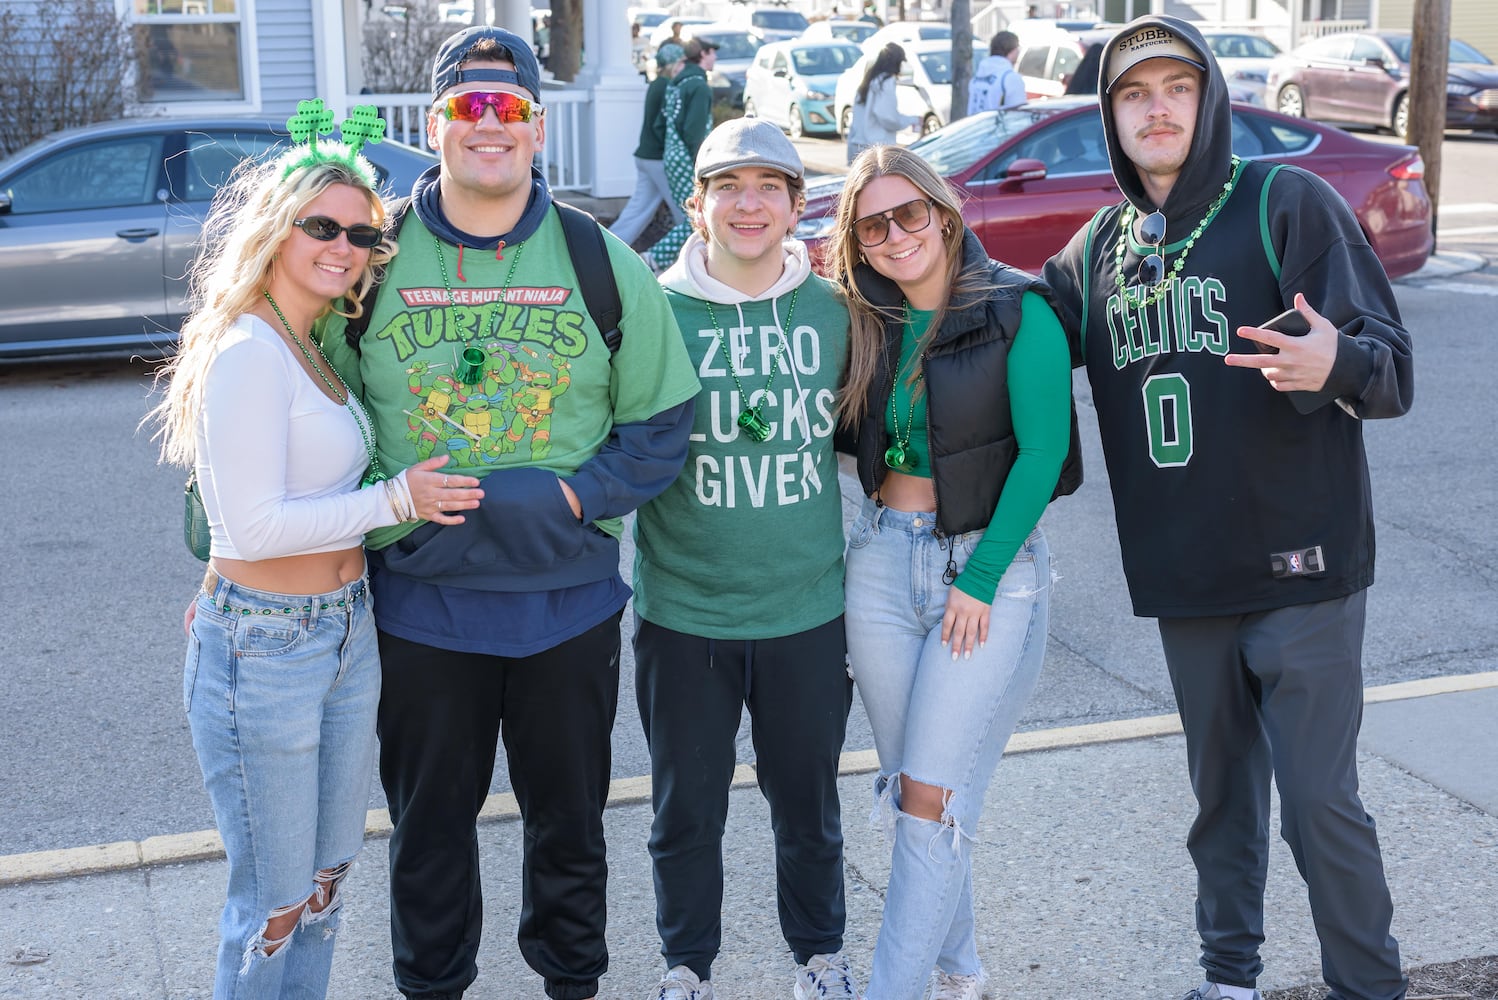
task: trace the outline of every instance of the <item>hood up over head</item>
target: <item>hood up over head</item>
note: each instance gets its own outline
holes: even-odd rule
[[[1132,20],[1111,38],[1104,49],[1100,93],[1102,117],[1113,174],[1126,198],[1142,216],[1158,209],[1165,213],[1170,233],[1188,232],[1201,218],[1231,175],[1232,135],[1230,99],[1225,79],[1198,29],[1188,21],[1165,15],[1149,15]],[[1205,70],[1190,153],[1163,206],[1153,203],[1133,163],[1127,158],[1119,142],[1108,90],[1117,74],[1139,62],[1154,57],[1172,58]]]

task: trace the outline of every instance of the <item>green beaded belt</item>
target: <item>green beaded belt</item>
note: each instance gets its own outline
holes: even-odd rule
[[[253,615],[299,616],[314,612],[314,605],[309,602],[298,607],[288,606],[277,608],[236,608],[226,602],[221,604],[212,601],[221,577],[211,567],[206,570],[201,592],[210,597],[210,601],[215,609],[230,615],[248,616]],[[315,610],[322,611],[346,607],[363,595],[366,584],[360,580],[355,591],[350,597],[328,602],[321,602],[316,605]]]

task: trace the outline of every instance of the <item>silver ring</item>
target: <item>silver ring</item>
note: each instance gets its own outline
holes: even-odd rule
[[[437,510],[441,511],[443,508],[443,501],[439,500],[436,503]]]
[[[444,489],[448,487],[448,476],[444,475],[442,483],[442,486]]]

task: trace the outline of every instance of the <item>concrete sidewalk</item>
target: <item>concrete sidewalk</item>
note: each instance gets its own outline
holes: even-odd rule
[[[1194,812],[1184,767],[1184,741],[1172,716],[1017,734],[994,780],[979,829],[974,878],[989,998],[1176,998],[1199,980],[1192,920],[1194,881],[1183,839]],[[1498,954],[1498,676],[1497,671],[1370,689],[1361,743],[1362,795],[1378,825],[1396,906],[1394,929],[1408,966]],[[0,996],[10,1000],[182,1000],[208,997],[225,870],[222,860],[180,860],[213,849],[211,833],[138,844],[0,859]],[[723,1000],[776,1000],[789,996],[792,963],[776,926],[768,813],[746,767],[732,796],[727,844],[724,943],[713,977]],[[648,854],[648,779],[619,782],[607,819],[611,861],[609,939],[612,960],[599,997],[644,1000],[661,973]],[[543,997],[540,981],[520,960],[512,938],[518,910],[519,827],[506,796],[495,796],[479,831],[486,882],[487,930],[471,998]],[[331,995],[336,998],[397,998],[390,979],[385,841],[375,832],[352,872]],[[865,974],[879,923],[889,858],[880,833],[869,827],[871,753],[848,754],[841,783],[847,844],[848,954]],[[1275,841],[1267,898],[1266,990],[1319,980],[1319,957],[1302,886],[1284,843]]]

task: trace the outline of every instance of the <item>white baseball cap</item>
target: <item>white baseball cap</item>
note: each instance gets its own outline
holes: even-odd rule
[[[1203,72],[1207,69],[1199,53],[1168,28],[1157,24],[1150,24],[1118,38],[1110,43],[1104,76],[1107,82],[1105,92],[1109,91],[1125,72],[1140,62],[1153,58],[1169,58],[1184,62]]]

